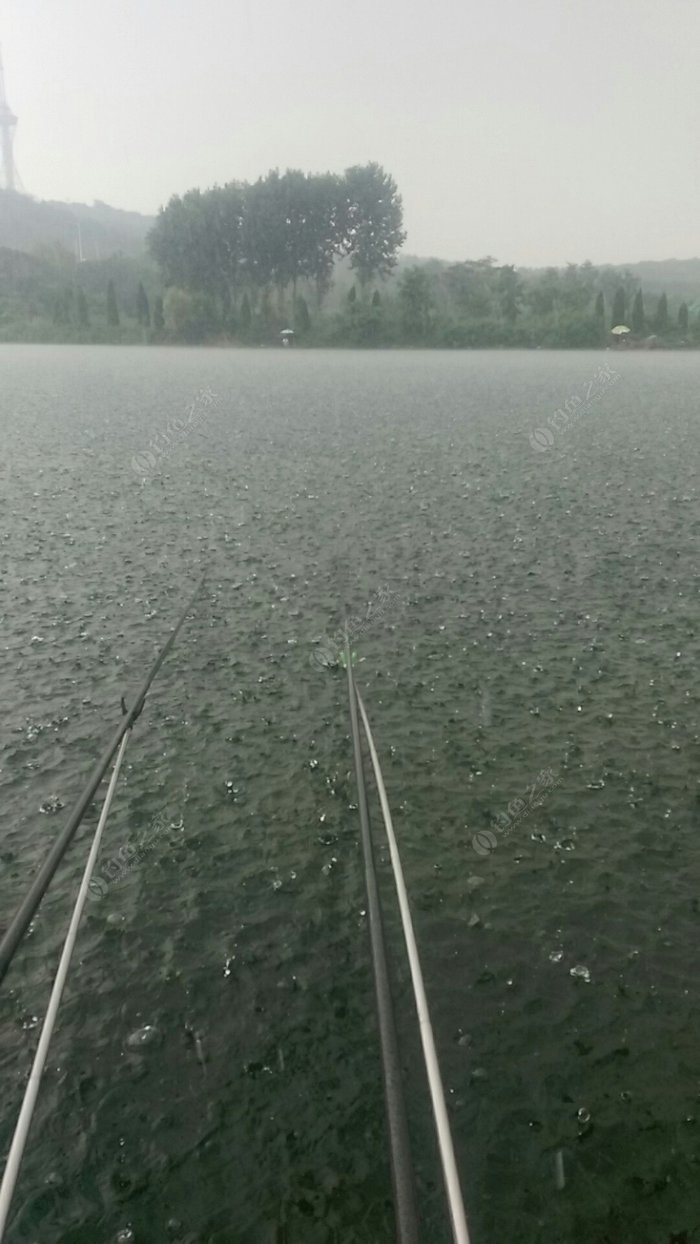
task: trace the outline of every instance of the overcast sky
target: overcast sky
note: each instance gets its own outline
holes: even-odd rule
[[[25,189],[37,197],[107,203],[151,213],[173,193],[232,179],[254,179],[271,167],[341,171],[350,164],[377,160],[393,173],[403,194],[408,252],[454,259],[492,255],[500,261],[531,265],[692,257],[700,254],[700,0],[306,0],[0,0],[0,32],[9,102],[19,117],[15,154]]]

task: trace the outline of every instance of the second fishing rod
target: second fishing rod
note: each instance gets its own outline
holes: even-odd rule
[[[203,586],[202,579],[184,607],[172,631],[158,653],[148,673],[142,682],[129,709],[122,701],[123,713],[121,720],[93,769],[63,829],[48,852],[19,907],[10,921],[0,943],[0,985],[4,979],[19,945],[31,922],[62,860],[95,796],[97,790],[124,736],[142,712],[146,698],[151,686],[174,643]]]

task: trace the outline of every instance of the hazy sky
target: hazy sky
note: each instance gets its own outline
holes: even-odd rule
[[[572,261],[616,262],[700,255],[700,0],[348,0],[0,0],[0,31],[9,101],[19,118],[15,153],[25,188],[38,197],[93,202],[93,198],[151,213],[173,193],[232,179],[253,179],[273,166],[320,171],[376,159],[394,174],[403,195],[409,252],[455,259],[491,254],[501,262],[536,265]]]

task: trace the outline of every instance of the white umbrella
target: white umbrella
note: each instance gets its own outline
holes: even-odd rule
[[[629,333],[631,331],[630,328],[624,325],[617,325],[611,329],[612,334],[617,335],[621,335]]]

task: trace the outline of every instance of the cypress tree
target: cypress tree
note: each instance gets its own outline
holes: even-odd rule
[[[150,309],[148,299],[142,282],[139,281],[137,297],[137,315],[138,323],[145,327],[149,327],[151,322]]]
[[[689,313],[687,303],[683,302],[679,307],[678,316],[678,324],[679,328],[682,332],[686,333],[688,329]]]
[[[604,321],[605,315],[605,309],[604,296],[602,291],[600,291],[597,296],[595,304],[595,315],[599,320]]]
[[[663,292],[658,301],[655,320],[655,326],[658,332],[662,333],[668,330],[668,303],[666,294]]]
[[[381,299],[379,291],[375,289],[372,299],[372,306],[377,309],[381,304]]]
[[[624,323],[625,315],[625,293],[623,288],[619,287],[615,293],[613,303],[611,328]]]
[[[308,306],[303,296],[298,296],[296,300],[296,309],[295,326],[301,334],[309,331],[311,324]]]
[[[153,320],[154,328],[159,332],[163,330],[165,324],[164,317],[163,299],[160,295],[155,298]]]
[[[632,316],[632,329],[635,334],[640,334],[644,331],[645,321],[642,291],[639,289],[636,294],[633,305]]]
[[[115,327],[119,326],[120,321],[115,289],[113,280],[110,278],[107,289],[107,322],[111,327]]]
[[[352,305],[356,303],[357,295],[356,288],[354,284],[350,290],[347,297],[348,303]]]

